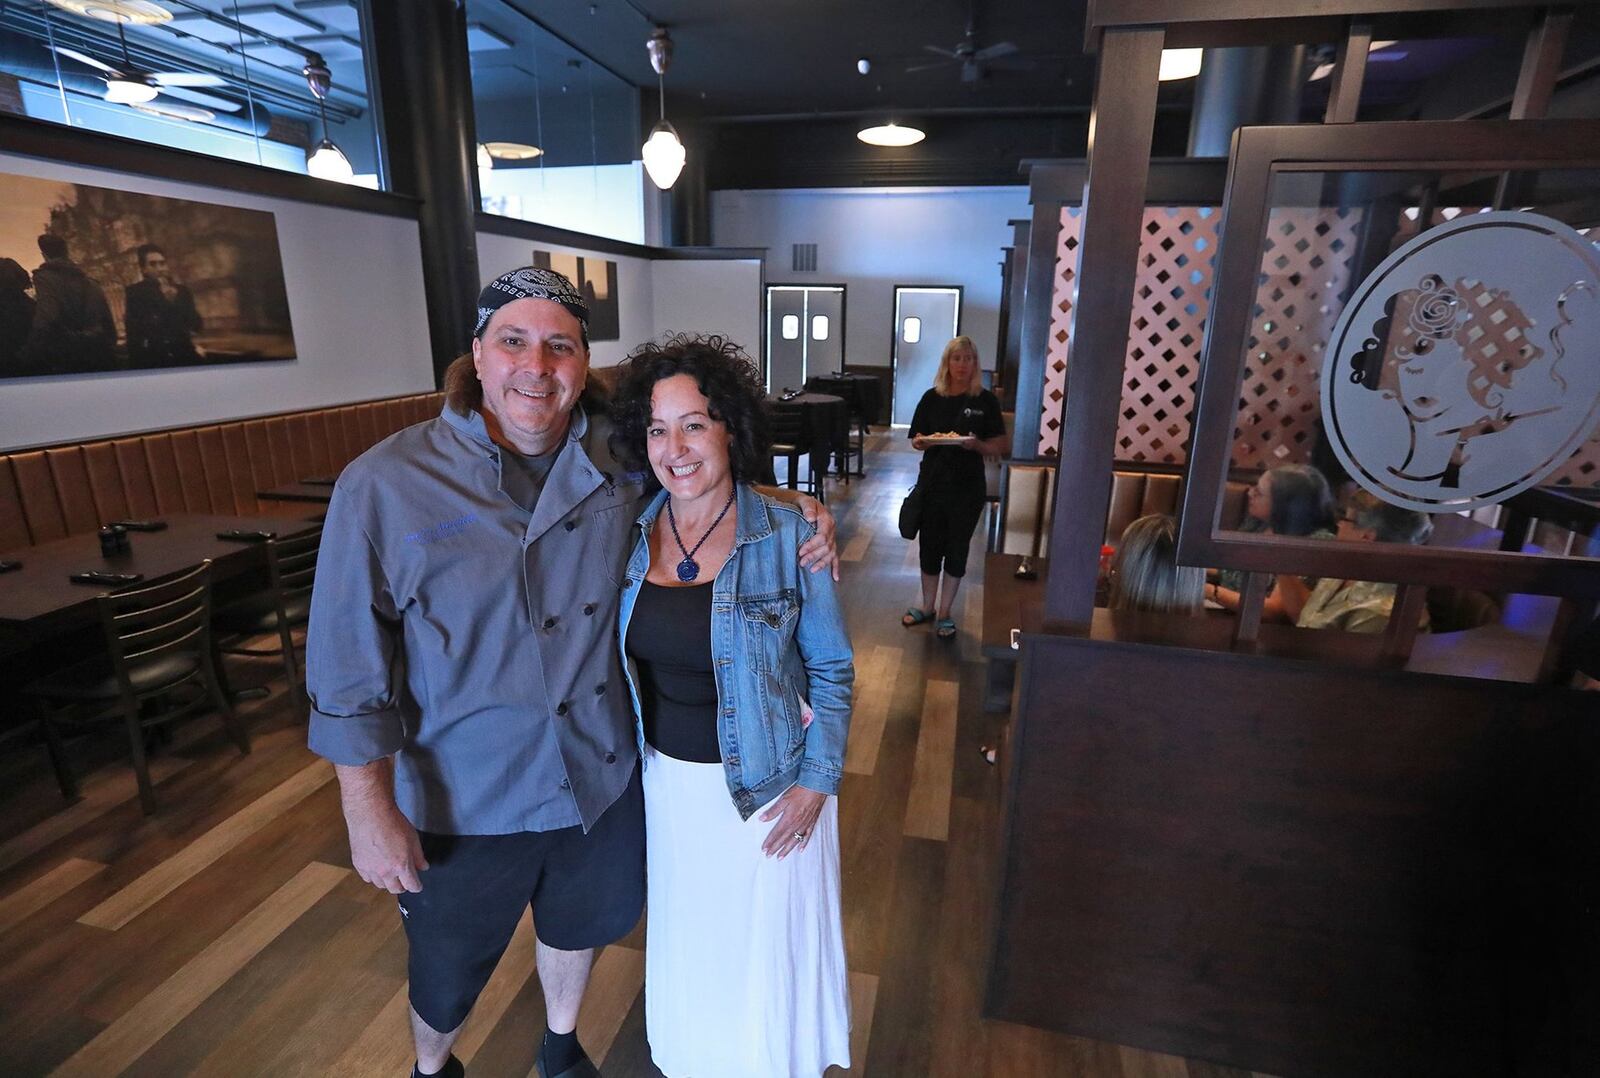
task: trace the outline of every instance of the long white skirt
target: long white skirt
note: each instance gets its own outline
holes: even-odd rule
[[[721,765],[684,762],[648,749],[644,776],[648,869],[648,930],[646,950],[646,1027],[655,1065],[669,1078],[816,1078],[830,1065],[849,1066],[849,995],[841,919],[837,799],[830,796],[804,848],[781,860],[767,857],[760,847],[777,821],[741,820],[729,796]]]

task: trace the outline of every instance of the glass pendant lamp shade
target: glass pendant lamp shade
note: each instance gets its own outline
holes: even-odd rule
[[[307,159],[307,173],[313,177],[341,182],[349,182],[353,177],[353,168],[345,156],[333,142],[324,138]]]
[[[686,151],[676,131],[671,124],[663,119],[654,126],[641,151],[644,166],[652,181],[659,189],[667,190],[673,185],[683,169],[686,159]]]

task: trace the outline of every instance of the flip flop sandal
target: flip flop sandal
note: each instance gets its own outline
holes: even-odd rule
[[[928,612],[916,607],[909,607],[902,618],[902,625],[909,628],[927,622],[931,616]]]
[[[936,635],[942,639],[949,639],[955,637],[957,632],[957,627],[953,618],[945,618],[939,620],[936,624]]]

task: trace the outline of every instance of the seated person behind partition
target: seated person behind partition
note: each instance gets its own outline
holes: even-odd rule
[[[1177,526],[1171,515],[1151,514],[1133,521],[1122,533],[1111,570],[1109,607],[1114,610],[1136,610],[1163,613],[1196,613],[1201,609],[1205,580],[1204,570],[1198,567],[1180,566],[1176,559]]]
[[[1399,586],[1393,583],[1322,578],[1311,591],[1296,621],[1300,628],[1335,628],[1351,632],[1372,633],[1382,632],[1388,622]],[[1432,530],[1431,520],[1426,514],[1386,503],[1364,490],[1351,495],[1338,528],[1338,539],[1420,545],[1426,541]]]
[[[1247,493],[1246,518],[1239,530],[1291,537],[1334,538],[1338,514],[1329,485],[1319,470],[1307,464],[1281,465],[1263,473]],[[1262,620],[1294,624],[1316,581],[1289,574],[1278,574],[1269,584],[1269,592],[1262,605]],[[1238,611],[1246,573],[1238,569],[1216,570],[1214,585],[1206,589],[1207,596],[1228,610]]]

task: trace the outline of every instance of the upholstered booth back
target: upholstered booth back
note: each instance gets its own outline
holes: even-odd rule
[[[1055,469],[1053,465],[1008,465],[1002,483],[1000,512],[1002,520],[996,550],[1002,553],[1048,556],[1049,536],[1054,509]],[[1115,544],[1129,524],[1139,517],[1154,513],[1176,514],[1181,492],[1181,478],[1176,475],[1115,470],[1103,541]],[[1247,484],[1229,481],[1225,497],[1222,520],[1235,523],[1243,518]],[[1033,550],[1037,534],[1038,550]]]
[[[15,548],[97,529],[103,521],[184,512],[248,515],[283,510],[282,504],[263,507],[255,492],[314,476],[335,474],[349,461],[399,428],[436,416],[442,405],[441,393],[427,393],[89,442],[0,454],[0,549]]]

